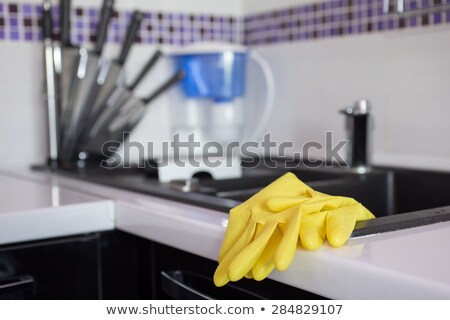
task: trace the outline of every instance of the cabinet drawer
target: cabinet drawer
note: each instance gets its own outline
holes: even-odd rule
[[[296,300],[317,299],[324,299],[324,298],[309,292],[268,279],[259,282],[254,280],[244,279],[220,288],[215,287],[213,280],[213,275],[218,263],[165,245],[155,243],[154,249],[155,299],[278,299],[292,299]]]
[[[89,235],[11,245],[0,247],[0,283],[4,283],[0,288],[0,299],[23,299],[27,298],[36,299],[97,299],[101,297],[101,291],[99,279],[99,234]]]

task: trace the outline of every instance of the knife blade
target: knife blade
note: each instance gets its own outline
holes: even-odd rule
[[[58,63],[56,69],[58,86],[59,106],[60,115],[61,119],[60,124],[60,131],[64,133],[64,129],[67,124],[69,116],[65,114],[67,109],[70,87],[70,85],[74,77],[74,72],[79,62],[80,55],[79,54],[79,48],[71,44],[70,34],[71,18],[70,20],[71,4],[71,0],[60,0],[60,17],[61,39],[60,49],[57,56]]]
[[[96,118],[91,120],[91,124],[86,127],[86,133],[85,138],[89,139],[93,139],[104,126],[110,123],[122,105],[124,105],[126,101],[130,99],[133,94],[133,90],[139,85],[144,78],[156,64],[162,56],[162,52],[158,49],[154,53],[137,76],[129,86],[117,86],[107,101],[100,109]]]
[[[48,124],[49,152],[49,164],[52,168],[56,168],[58,165],[59,151],[59,115],[56,97],[56,86],[54,52],[52,37],[52,23],[51,4],[50,0],[45,0],[43,3],[43,9],[42,13],[43,23],[44,51],[45,81]]]
[[[139,98],[132,96],[121,105],[119,111],[116,116],[110,124],[100,129],[95,139],[90,140],[85,147],[86,151],[96,154],[102,154],[107,156],[108,150],[103,150],[103,145],[109,141],[113,141],[117,144],[123,143],[125,137],[127,133],[131,132],[143,117],[149,104],[180,81],[185,77],[185,72],[181,70],[177,72],[153,92],[147,98]]]
[[[120,54],[114,61],[105,61],[99,71],[97,77],[96,83],[92,88],[90,95],[90,101],[87,101],[89,110],[87,118],[83,123],[86,123],[85,128],[89,128],[94,121],[98,118],[100,109],[111,95],[115,88],[118,79],[132,46],[135,41],[141,22],[143,18],[143,13],[139,11],[134,12],[125,37]]]
[[[63,159],[69,162],[74,159],[75,152],[77,148],[76,143],[78,138],[80,127],[80,120],[84,118],[84,114],[87,110],[84,108],[91,87],[95,84],[99,61],[103,48],[104,43],[106,38],[109,21],[112,15],[114,0],[103,0],[99,25],[97,31],[97,37],[94,51],[89,52],[84,48],[79,49],[80,58],[72,81],[70,87],[67,109],[68,118],[67,126],[64,133],[62,148]]]

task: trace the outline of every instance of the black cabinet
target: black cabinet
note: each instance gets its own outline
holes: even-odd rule
[[[119,231],[112,231],[99,233],[9,245],[0,246],[0,299],[152,299],[151,266],[151,242]]]
[[[220,288],[215,287],[213,280],[213,275],[218,263],[162,244],[155,243],[153,248],[154,264],[154,274],[155,298],[158,299],[296,299],[324,299],[323,297],[268,279],[259,282],[249,279],[243,279]]]
[[[161,244],[119,231],[106,232],[55,239],[0,246],[0,299],[182,299],[323,299],[321,297],[305,291],[267,279],[260,282],[244,279],[221,288],[214,287],[212,278],[218,262],[207,259]]]
[[[90,235],[10,245],[0,247],[0,298],[6,299],[97,299],[102,297],[100,276],[99,241],[99,234]]]

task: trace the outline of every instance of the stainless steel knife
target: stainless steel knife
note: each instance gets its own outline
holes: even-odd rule
[[[78,47],[72,45],[70,37],[70,29],[71,21],[70,17],[71,9],[71,0],[60,0],[60,17],[61,39],[61,43],[60,47],[56,47],[57,54],[55,56],[56,73],[58,78],[58,103],[61,121],[60,122],[60,134],[64,131],[70,116],[66,114],[70,89],[70,85],[73,80],[76,67],[79,63],[80,56]]]
[[[64,161],[70,162],[74,160],[77,147],[76,145],[80,129],[80,120],[84,118],[84,113],[88,111],[84,107],[89,94],[90,88],[95,84],[97,77],[100,57],[102,52],[107,33],[108,24],[113,12],[113,0],[103,0],[99,25],[97,31],[97,37],[94,51],[90,52],[83,48],[79,49],[79,62],[74,71],[74,76],[70,86],[69,95],[66,114],[68,118],[64,133],[62,145],[62,156]]]
[[[102,150],[105,143],[111,141],[119,145],[123,142],[128,133],[132,131],[139,122],[144,116],[148,105],[159,96],[171,88],[185,77],[184,69],[177,72],[146,98],[141,99],[133,96],[126,100],[112,121],[106,126],[101,128],[95,138],[88,141],[85,147],[86,151],[96,154],[101,154],[108,156],[108,150]]]
[[[136,36],[143,18],[143,13],[139,11],[135,11],[133,15],[118,58],[112,61],[104,61],[98,73],[96,83],[91,89],[90,96],[85,107],[89,108],[87,119],[82,120],[86,129],[89,129],[98,117],[102,107],[111,95],[115,88],[120,74],[133,44],[135,42]]]
[[[99,110],[98,115],[86,128],[85,140],[94,139],[101,129],[108,125],[116,115],[121,106],[133,96],[133,91],[156,64],[162,56],[162,52],[158,49],[154,53],[137,76],[129,86],[116,86],[110,97]]]
[[[47,106],[48,126],[49,150],[49,165],[53,168],[58,167],[59,149],[59,115],[56,97],[56,85],[54,51],[52,37],[52,25],[51,4],[51,0],[45,0],[43,3],[43,9],[42,13],[43,17],[43,26],[45,70],[46,105]]]

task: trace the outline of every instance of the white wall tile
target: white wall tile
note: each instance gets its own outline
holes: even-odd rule
[[[0,52],[1,69],[0,76],[0,150],[1,154],[0,159],[1,164],[19,165],[44,162],[46,157],[46,111],[43,99],[44,88],[42,46],[38,43],[14,43],[2,42]]]
[[[272,131],[274,138],[280,141],[294,141],[298,151],[304,143],[311,140],[323,142],[325,131],[334,131],[336,139],[345,138],[344,117],[338,114],[339,109],[363,97],[372,101],[375,126],[373,136],[375,162],[384,164],[417,166],[450,170],[450,127],[447,122],[450,117],[450,40],[450,30],[448,24],[444,26],[368,35],[350,36],[340,38],[296,43],[261,46],[256,48],[270,63],[275,77],[276,89],[275,110],[267,130]],[[1,164],[27,164],[45,161],[46,151],[45,107],[43,102],[42,45],[38,43],[7,42],[1,41],[0,46],[0,136]],[[180,0],[167,0],[164,4],[137,0],[128,2],[117,1],[118,7],[129,8],[148,6],[148,10],[197,10],[227,14],[277,8],[297,4],[301,0],[284,0],[275,4],[270,1],[234,0],[223,6],[212,0],[202,0],[201,6],[191,0],[181,7]],[[161,97],[150,107],[146,116],[133,134],[132,139],[144,142],[166,140],[169,134],[170,118],[168,97]],[[153,47],[145,45],[136,45],[126,66],[128,78],[132,78],[153,51]],[[146,94],[171,73],[169,64],[165,61],[155,69],[138,91],[139,96]],[[119,46],[109,44],[104,51],[108,57],[116,56]],[[249,91],[261,88],[260,76],[253,75],[254,82],[249,87]],[[99,5],[101,1],[77,0],[74,5]],[[258,99],[262,99],[263,94],[258,93]],[[318,152],[318,156],[324,156],[323,152]]]
[[[333,131],[336,140],[345,138],[344,116],[337,111],[361,98],[367,98],[373,103],[376,125],[374,133],[375,137],[375,150],[385,150],[384,131],[385,122],[379,120],[384,118],[385,97],[383,89],[383,76],[384,50],[382,36],[362,36],[303,43],[258,47],[257,50],[267,58],[273,69],[276,86],[276,96],[275,111],[269,129],[273,132],[275,137],[280,140],[294,140],[297,147],[301,147],[305,143],[309,141],[318,141],[324,144],[325,131]],[[321,152],[317,154],[323,157],[325,153]]]
[[[387,128],[388,144],[388,153],[399,155],[419,155],[441,157],[450,157],[450,127],[449,123],[450,115],[450,41],[444,41],[450,39],[450,27],[440,29],[416,31],[386,36],[387,56],[387,73],[389,112]]]

